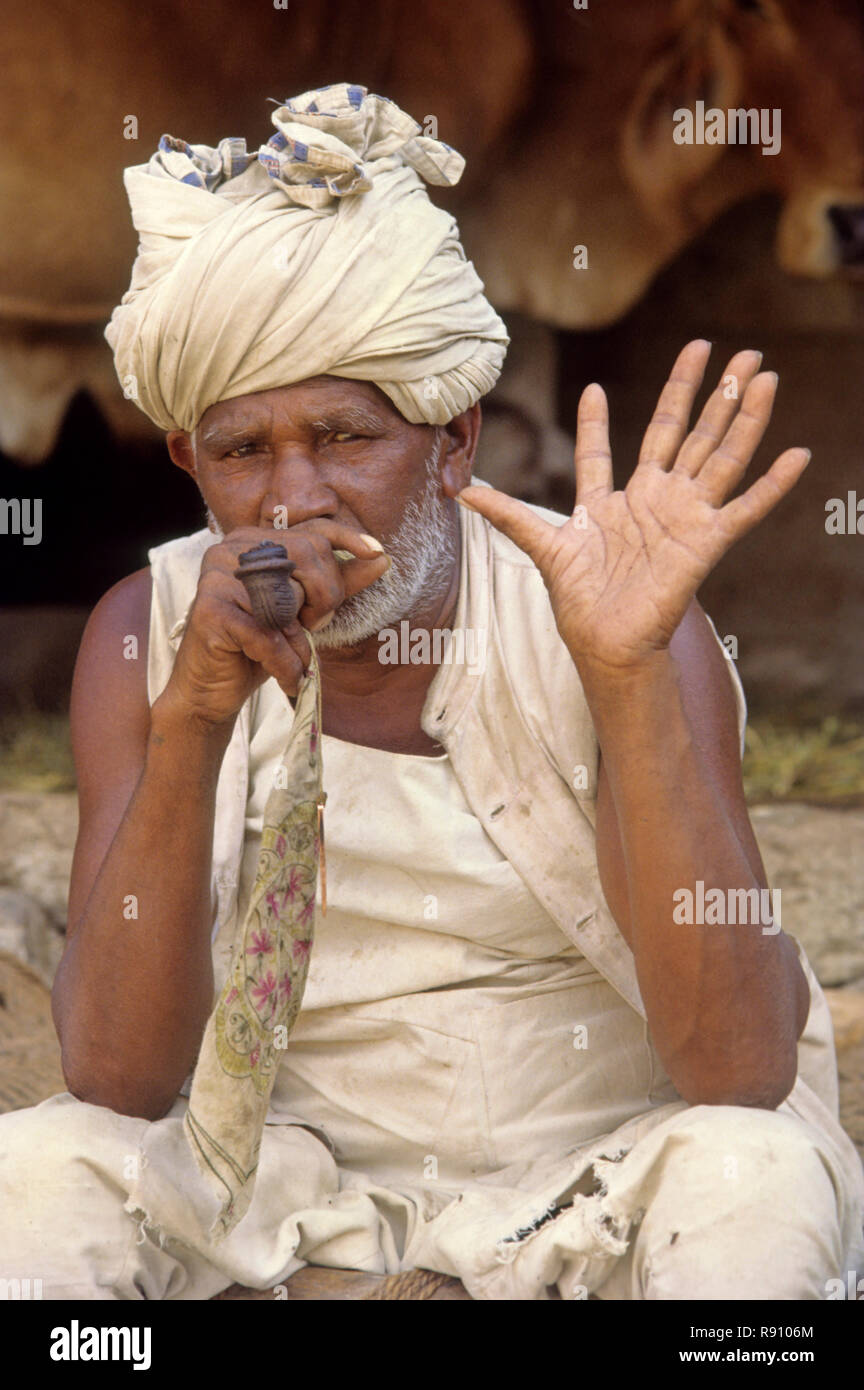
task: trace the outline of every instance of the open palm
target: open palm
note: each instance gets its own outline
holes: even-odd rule
[[[614,491],[606,395],[597,383],[587,387],[580,398],[575,455],[577,501],[569,521],[559,526],[546,522],[519,501],[493,489],[468,486],[458,495],[530,555],[544,577],[559,631],[575,660],[612,668],[635,667],[657,651],[666,648],[702,582],[730,547],[764,518],[796,483],[811,457],[806,448],[787,449],[740,497],[726,501],[743,477],[770,419],[778,380],[774,372],[757,373],[762,355],[748,350],[734,355],[690,434],[686,432],[710,353],[710,343],[695,339],[679,354],[643,440],[637,465],[624,491]]]

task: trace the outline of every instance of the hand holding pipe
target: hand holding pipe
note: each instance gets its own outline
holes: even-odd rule
[[[307,601],[302,585],[289,577],[297,566],[288,559],[285,547],[277,543],[266,541],[238,556],[239,566],[234,572],[234,576],[243,582],[249,596],[254,617],[262,626],[283,630],[293,622],[298,611]]]

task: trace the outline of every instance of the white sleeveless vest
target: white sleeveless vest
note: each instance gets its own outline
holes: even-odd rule
[[[543,579],[530,558],[477,513],[460,508],[462,579],[453,628],[487,632],[485,666],[474,674],[466,663],[441,664],[429,688],[421,717],[422,728],[445,748],[470,807],[488,834],[568,938],[644,1020],[645,1014],[631,949],[617,927],[603,895],[594,848],[599,745],[576,668],[557,631]],[[238,883],[244,844],[246,804],[258,770],[250,756],[250,729],[257,693],[241,709],[222,765],[217,788],[212,873],[214,964],[217,986],[225,978],[238,911]],[[203,553],[217,539],[206,529],[158,546],[149,551],[153,584],[148,662],[148,695],[151,705],[167,684],[197,586]],[[811,990],[811,1011],[799,1045],[799,1079],[789,1100],[798,1114],[821,1126],[827,1110],[838,1116],[838,1089],[832,1025],[825,998],[801,946],[795,943]],[[711,624],[732,679],[743,751],[746,703],[737,669]],[[535,506],[531,509],[554,525],[567,520],[562,514]],[[579,767],[585,786],[575,790]]]

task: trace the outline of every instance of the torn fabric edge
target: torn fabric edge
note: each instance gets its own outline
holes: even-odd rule
[[[587,1233],[603,1253],[618,1256],[626,1254],[632,1228],[640,1223],[645,1209],[638,1208],[632,1213],[611,1212],[607,1205],[615,1199],[609,1192],[609,1179],[617,1170],[617,1166],[630,1150],[623,1146],[614,1152],[588,1161],[579,1171],[573,1183],[564,1186],[540,1213],[495,1242],[496,1263],[511,1264],[530,1241],[534,1240],[550,1223],[575,1212],[579,1215]],[[560,1200],[589,1170],[593,1171],[599,1190],[589,1193],[574,1192],[569,1201]]]

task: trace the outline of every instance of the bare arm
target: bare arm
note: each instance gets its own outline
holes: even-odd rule
[[[744,801],[734,701],[725,661],[695,600],[670,645],[671,662],[651,681],[632,684],[625,690],[597,689],[593,706],[603,749],[597,804],[597,852],[601,881],[610,909],[635,955],[638,978],[655,1044],[679,1092],[692,1103],[752,1104],[772,1108],[785,1098],[795,1081],[797,1042],[809,1013],[809,991],[792,941],[779,931],[762,932],[762,924],[712,925],[673,922],[673,893],[703,877],[708,887],[762,889],[768,884]]]
[[[645,434],[636,466],[625,489],[614,489],[607,400],[596,382],[581,393],[574,455],[577,501],[570,519],[559,526],[548,523],[518,501],[492,489],[463,488],[459,500],[481,512],[533,558],[545,580],[557,626],[582,680],[602,752],[598,805],[598,861],[610,906],[632,947],[647,1016],[658,1051],[678,1091],[688,1102],[776,1107],[793,1088],[807,984],[791,944],[767,921],[723,926],[675,921],[682,894],[696,895],[698,882],[737,907],[746,893],[759,899],[766,880],[744,805],[737,769],[738,749],[728,676],[694,598],[701,584],[722,556],[790,492],[808,463],[809,450],[789,448],[751,486],[732,500],[770,419],[778,382],[776,373],[760,373],[761,354],[748,350],[734,355],[689,434],[689,420],[710,352],[709,342],[694,339],[678,356]],[[726,692],[718,704],[712,684]]]
[[[269,675],[291,697],[312,657],[305,628],[296,619],[283,633],[260,627],[251,614],[248,594],[234,574],[239,553],[273,534],[271,529],[243,528],[206,550],[197,592],[167,688],[149,708],[146,685],[150,598],[150,572],[142,571],[111,589],[94,611],[82,641],[72,689],[72,738],[79,781],[80,825],[71,881],[68,944],[55,981],[52,1002],[67,1086],[79,1099],[152,1120],[166,1113],[195,1060],[213,1000],[210,883],[216,788],[220,766],[240,707]],[[343,525],[324,520],[279,532],[308,601],[304,610],[310,626],[385,571],[389,560]],[[349,548],[361,558],[339,567],[332,548]],[[138,660],[124,660],[124,638],[138,637]]]
[[[95,609],[82,642],[72,693],[72,736],[79,783],[80,821],[70,888],[68,945],[53,988],[53,1009],[68,1087],[79,1099],[155,1119],[170,1106],[195,1057],[212,1000],[210,873],[216,781],[232,726],[209,732],[150,712],[145,686],[150,594],[150,571],[141,571],[112,589]],[[138,637],[138,660],[124,660],[124,639],[129,633]]]

